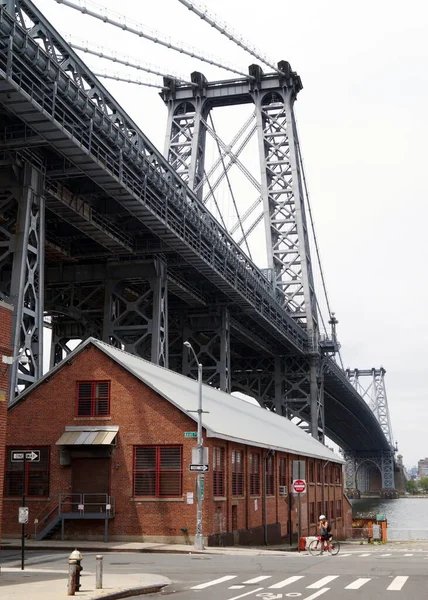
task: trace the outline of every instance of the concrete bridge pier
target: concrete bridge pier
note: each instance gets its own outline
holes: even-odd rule
[[[349,452],[345,453],[345,485],[349,498],[358,498],[363,494],[376,494],[384,498],[395,498],[399,496],[395,486],[394,469],[394,452],[391,450],[379,450],[371,452]]]

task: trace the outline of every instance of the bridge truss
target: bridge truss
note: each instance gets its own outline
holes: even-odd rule
[[[197,367],[183,351],[183,340],[191,340],[203,365],[205,381],[227,391],[242,390],[280,414],[299,417],[321,441],[325,433],[345,449],[354,445],[373,451],[389,450],[388,442],[366,404],[331,357],[336,343],[320,339],[302,190],[297,141],[292,106],[301,83],[286,61],[279,64],[275,75],[265,75],[257,65],[250,68],[250,77],[235,82],[246,102],[255,104],[260,149],[261,197],[270,262],[268,275],[262,272],[205,206],[202,196],[203,146],[208,114],[216,90],[195,73],[189,128],[180,115],[188,115],[189,89],[170,85],[164,97],[169,107],[169,155],[171,167],[30,0],[0,1],[0,168],[1,172],[0,207],[0,293],[15,305],[13,333],[14,356],[26,358],[15,362],[11,380],[11,401],[17,389],[28,386],[42,375],[44,319],[48,318],[52,333],[52,365],[63,359],[70,348],[70,342],[94,335],[159,364],[193,376]],[[349,415],[353,413],[361,428],[349,436]],[[181,144],[189,139],[190,159]]]

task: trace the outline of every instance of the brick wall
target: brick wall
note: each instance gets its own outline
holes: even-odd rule
[[[113,450],[110,463],[110,493],[116,500],[116,517],[109,522],[109,538],[189,542],[194,536],[196,520],[196,494],[193,504],[187,504],[187,494],[195,491],[195,474],[188,472],[196,439],[184,437],[184,431],[196,431],[195,421],[177,409],[96,348],[90,345],[47,381],[41,384],[9,413],[8,445],[34,447],[51,444],[50,477],[50,496],[71,491],[71,466],[60,466],[60,449],[55,443],[68,425],[119,425],[117,448]],[[263,479],[261,475],[261,493],[259,497],[250,496],[248,466],[250,448],[247,446],[206,437],[205,444],[209,449],[211,462],[213,446],[220,445],[225,448],[226,482],[226,498],[213,498],[212,470],[205,477],[205,497],[203,509],[203,534],[232,531],[232,521],[236,512],[236,525],[238,529],[260,528],[263,524]],[[133,467],[134,445],[181,445],[183,449],[183,496],[176,499],[133,498]],[[76,418],[75,413],[76,380],[111,380],[111,415],[106,418]],[[280,523],[277,529],[284,536],[287,532],[289,497],[278,496],[278,482],[276,478],[275,485],[276,495],[267,499],[268,524]],[[242,450],[244,454],[244,497],[231,497],[231,456],[233,450]],[[104,525],[102,521],[66,523],[66,534],[92,539],[102,537]],[[5,498],[3,523],[5,535],[17,534],[16,516],[19,500]],[[46,503],[46,499],[29,499],[28,503],[30,510],[30,525]],[[294,506],[291,512],[295,531],[297,514]],[[302,510],[307,515],[307,500],[302,498]],[[341,496],[343,490],[334,488],[331,493]],[[280,454],[274,456],[276,473]],[[254,449],[263,457],[264,449]]]
[[[7,404],[8,400],[9,380],[9,373],[10,367],[1,362],[1,357],[4,355],[11,356],[11,335],[12,315],[13,307],[1,301],[0,300],[0,542],[2,534],[2,505],[4,478],[5,450],[6,438]]]

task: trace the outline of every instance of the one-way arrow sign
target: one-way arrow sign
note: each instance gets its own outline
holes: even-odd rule
[[[11,451],[11,462],[20,462],[24,461],[24,455],[26,461],[31,462],[40,462],[40,450],[21,450],[17,451]]]
[[[209,465],[203,464],[205,465],[195,464],[190,464],[189,467],[190,472],[205,472],[209,471]]]

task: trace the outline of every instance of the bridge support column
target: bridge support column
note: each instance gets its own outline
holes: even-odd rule
[[[371,492],[377,492],[382,497],[387,497],[392,498],[397,497],[397,492],[395,488],[394,473],[394,451],[384,450],[369,452],[349,452],[345,453],[346,466],[345,467],[345,485],[348,491],[349,497],[359,497],[360,493]],[[371,470],[378,473],[377,478],[378,487],[371,489],[372,482],[370,475]]]
[[[17,359],[10,367],[10,387],[9,400],[13,402],[16,392],[30,385],[42,376],[43,368],[43,334],[44,288],[45,200],[43,194],[44,174],[37,168],[17,155],[10,160],[10,164],[1,173],[0,208],[3,220],[0,230],[0,248],[1,296],[5,297],[14,307],[12,327],[12,351],[14,357],[22,356],[26,362]]]
[[[70,346],[70,342],[76,341],[81,342],[92,336],[98,339],[102,339],[102,326],[99,320],[89,323],[84,320],[75,321],[68,319],[61,318],[53,321],[52,326],[51,351],[50,354],[50,368],[52,368],[66,357],[74,348]]]
[[[202,183],[204,172],[206,131],[205,122],[208,112],[205,108],[205,101],[203,97],[203,91],[206,80],[201,73],[192,73],[192,82],[197,84],[199,88],[193,89],[194,93],[193,97],[184,101],[175,97],[175,82],[169,81],[170,87],[164,98],[168,106],[168,122],[165,143],[164,155],[175,170],[200,199],[202,198]]]
[[[45,309],[51,315],[51,329],[52,333],[50,353],[50,368],[62,361],[73,349],[68,342],[84,340],[91,336],[102,339],[102,324],[105,289],[104,281],[79,281],[78,277],[73,281],[52,284],[48,283],[46,287],[45,304]]]
[[[282,406],[282,414],[290,419],[296,417],[300,419],[299,425],[314,437],[323,443],[325,434],[324,415],[324,388],[323,361],[317,354],[307,357],[282,357],[284,364],[280,371],[281,375],[284,379],[284,385],[281,391],[282,398],[279,402]],[[274,404],[278,404],[278,399]]]
[[[203,368],[203,381],[228,393],[231,393],[230,345],[230,320],[228,308],[222,308],[214,313],[188,313],[184,326],[183,335],[183,341],[190,341]],[[197,379],[197,365],[193,357],[183,347],[182,373]]]
[[[140,276],[131,280],[109,279],[106,283],[103,334],[104,341],[122,348],[130,353],[138,355],[161,366],[168,367],[168,324],[167,285],[166,266],[163,261],[156,259],[152,266],[142,266]]]

